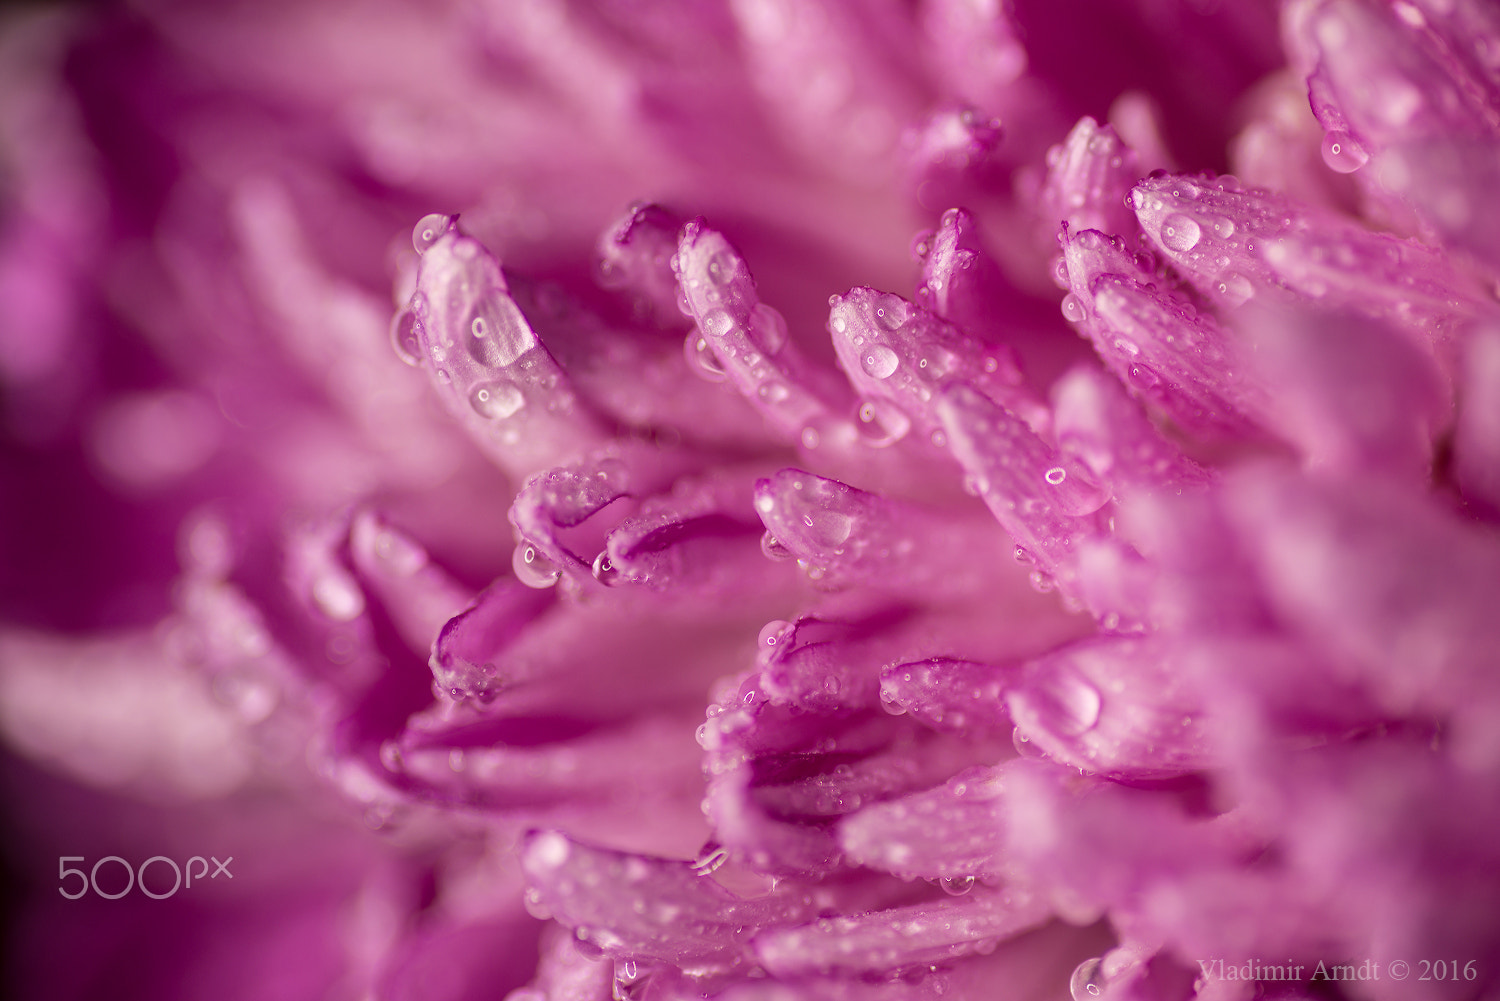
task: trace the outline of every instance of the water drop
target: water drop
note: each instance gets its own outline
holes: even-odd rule
[[[840,334],[844,333],[847,329],[847,322],[841,312],[837,312],[830,318],[830,325],[833,332]]]
[[[768,356],[778,355],[788,340],[788,329],[785,319],[779,311],[763,303],[758,303],[751,312],[749,322],[751,338]]]
[[[803,428],[800,436],[800,440],[803,448],[811,450],[818,447],[820,440],[820,436],[818,430],[811,426]]]
[[[911,419],[895,404],[883,399],[870,399],[862,402],[858,408],[859,429],[866,443],[874,447],[884,447],[902,439],[908,434],[912,425]]]
[[[724,382],[727,378],[727,374],[713,349],[700,331],[694,329],[689,332],[684,342],[684,355],[691,369],[702,378],[710,382]]]
[[[550,587],[557,582],[561,575],[561,570],[533,545],[523,541],[513,551],[512,566],[517,578],[525,585],[539,589]]]
[[[1162,221],[1160,233],[1161,243],[1168,249],[1180,252],[1189,251],[1198,244],[1201,236],[1201,228],[1193,218],[1183,213],[1171,213]]]
[[[925,260],[931,253],[936,234],[929,229],[920,233],[914,238],[911,248],[912,256],[918,260]]]
[[[1216,236],[1222,239],[1228,239],[1232,237],[1236,230],[1235,224],[1227,218],[1220,217],[1213,220],[1212,224],[1212,228]]]
[[[813,510],[804,515],[802,520],[814,543],[825,548],[832,548],[842,545],[850,536],[853,526],[853,519],[850,515],[834,510]]]
[[[1129,367],[1128,374],[1131,382],[1136,385],[1139,389],[1147,391],[1154,389],[1161,381],[1160,377],[1154,370],[1147,366],[1135,362]]]
[[[421,321],[412,310],[406,309],[396,314],[392,321],[390,333],[392,345],[398,358],[406,364],[415,367],[421,365],[423,359],[420,341],[423,326]]]
[[[894,350],[884,344],[876,344],[868,347],[862,352],[860,360],[861,366],[866,373],[876,379],[887,379],[899,368],[899,358]]]
[[[900,328],[909,319],[909,309],[905,301],[898,296],[891,294],[879,296],[876,303],[875,315],[879,323],[886,328],[892,330]]]
[[[973,875],[958,877],[944,877],[940,879],[940,887],[948,894],[954,896],[961,896],[970,892],[977,881]]]
[[[1055,580],[1049,575],[1039,570],[1033,570],[1029,576],[1029,581],[1033,589],[1040,593],[1049,593],[1055,589],[1056,585]]]
[[[768,529],[761,537],[761,548],[763,555],[772,560],[780,562],[794,558],[795,554],[775,537]]]
[[[412,238],[415,250],[420,254],[424,253],[451,229],[455,217],[440,213],[433,213],[422,218],[414,227]]]
[[[606,549],[598,553],[591,567],[591,573],[598,582],[607,586],[613,586],[620,582],[622,575],[620,571],[612,562]]]
[[[904,715],[908,711],[906,706],[902,705],[898,700],[897,693],[883,683],[880,690],[880,698],[881,708],[890,715]]]
[[[1357,171],[1369,161],[1369,155],[1357,141],[1346,132],[1334,131],[1325,136],[1321,149],[1322,158],[1329,168],[1339,173],[1347,174]]]
[[[1080,298],[1072,292],[1063,297],[1061,304],[1062,312],[1066,319],[1075,323],[1081,322],[1086,318],[1087,312]]]
[[[1063,512],[1075,517],[1082,517],[1096,512],[1108,501],[1110,494],[1108,487],[1098,481],[1087,468],[1079,461],[1070,458],[1046,471],[1043,477],[1053,501]]]
[[[1090,730],[1098,723],[1102,707],[1100,692],[1074,667],[1065,661],[1055,667],[1051,674],[1043,679],[1037,691],[1037,700],[1044,724],[1048,729],[1066,736],[1077,736]]]
[[[1233,306],[1240,306],[1254,296],[1254,288],[1250,281],[1242,275],[1231,272],[1223,277],[1217,285],[1217,289],[1220,295]]]
[[[1079,964],[1071,976],[1069,988],[1073,1001],[1090,1001],[1101,996],[1107,984],[1107,979],[1103,973],[1101,959],[1097,957],[1085,960]]]
[[[1012,744],[1018,755],[1025,758],[1034,759],[1045,757],[1045,753],[1018,728],[1013,728],[1012,739]]]
[[[470,403],[474,410],[482,417],[493,420],[509,418],[525,406],[524,395],[519,387],[506,379],[478,384],[470,393]]]
[[[1052,276],[1055,283],[1060,289],[1067,290],[1071,288],[1071,283],[1066,259],[1060,255],[1053,260]]]
[[[758,635],[757,645],[760,650],[774,649],[785,644],[794,631],[793,625],[785,620],[773,620],[765,624]]]

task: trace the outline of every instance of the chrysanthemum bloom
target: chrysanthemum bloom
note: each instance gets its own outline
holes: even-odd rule
[[[0,365],[4,410],[0,728],[8,746],[13,992],[30,997],[827,1001],[1026,998],[1468,998],[1500,996],[1500,16],[1490,0],[1069,0],[736,0],[196,3],[143,1],[122,7],[38,7],[7,13],[0,39]]]

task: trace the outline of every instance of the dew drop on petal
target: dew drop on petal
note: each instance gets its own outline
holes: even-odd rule
[[[857,412],[859,423],[858,427],[866,443],[874,447],[884,447],[902,439],[909,433],[913,421],[895,403],[881,399],[868,399],[861,403]]]
[[[778,540],[768,529],[761,537],[761,552],[769,559],[780,562],[794,558],[795,554]]]
[[[710,382],[724,382],[727,378],[727,374],[713,349],[699,330],[693,329],[687,335],[684,342],[684,355],[691,369],[702,378]]]
[[[613,565],[607,551],[601,551],[596,557],[591,568],[592,576],[599,582],[608,586],[613,586],[621,580],[621,574],[618,568]]]
[[[544,589],[556,583],[561,575],[561,570],[530,543],[523,542],[518,544],[513,552],[512,567],[518,579],[527,586],[539,589]]]
[[[1193,218],[1183,213],[1171,213],[1162,222],[1160,232],[1161,244],[1171,250],[1185,253],[1197,245],[1201,237],[1201,228]]]
[[[884,344],[876,344],[868,347],[861,354],[861,366],[868,375],[878,379],[887,379],[899,368],[899,358],[894,350]]]
[[[1018,728],[1013,728],[1012,739],[1012,744],[1018,755],[1025,758],[1034,759],[1045,757],[1045,753]]]
[[[1101,996],[1107,984],[1107,979],[1103,973],[1101,959],[1096,957],[1081,962],[1071,976],[1069,988],[1073,1001],[1090,1001]]]
[[[422,218],[414,227],[412,237],[414,248],[419,254],[424,253],[452,228],[453,217],[442,213],[433,213]]]
[[[391,326],[391,342],[397,357],[406,364],[412,366],[420,366],[422,362],[422,353],[420,343],[421,321],[412,310],[402,310],[393,318]]]
[[[497,420],[509,418],[525,406],[524,396],[519,387],[506,379],[478,384],[471,392],[470,397],[471,406],[480,416],[488,419]]]
[[[785,620],[773,620],[765,624],[760,631],[757,642],[758,648],[763,650],[775,648],[783,644],[793,631],[793,627],[791,623]]]
[[[944,892],[953,896],[961,896],[970,892],[977,881],[973,875],[959,877],[944,877],[940,879],[940,885]]]
[[[1044,682],[1044,686],[1039,693],[1044,725],[1055,732],[1068,736],[1077,736],[1093,728],[1099,720],[1102,707],[1102,699],[1098,690],[1071,665],[1061,664]]]
[[[1063,297],[1061,304],[1062,312],[1065,318],[1074,323],[1081,322],[1086,318],[1087,312],[1081,300],[1077,295],[1070,293]]]
[[[1345,174],[1357,171],[1369,161],[1369,155],[1359,143],[1346,132],[1336,131],[1326,134],[1321,147],[1322,157],[1326,165],[1336,172]]]

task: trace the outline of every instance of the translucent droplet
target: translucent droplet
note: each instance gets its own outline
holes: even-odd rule
[[[788,339],[788,329],[785,319],[779,311],[763,303],[758,303],[750,313],[750,326],[751,338],[767,355],[774,356],[782,350]]]
[[[736,268],[736,259],[723,251],[716,251],[711,256],[705,268],[710,281],[723,285],[733,278]]]
[[[1369,155],[1359,143],[1348,133],[1334,130],[1326,135],[1321,147],[1321,154],[1326,165],[1334,171],[1347,174],[1357,171],[1369,161]]]
[[[423,358],[420,342],[420,336],[423,328],[421,320],[409,309],[398,312],[392,321],[390,331],[392,346],[398,358],[408,365],[416,367],[421,365]]]
[[[729,858],[729,853],[727,849],[712,842],[710,842],[703,847],[693,865],[694,870],[701,876],[709,875],[718,870]]]
[[[727,373],[719,361],[718,357],[701,332],[695,329],[689,332],[684,342],[684,355],[691,369],[702,378],[711,382],[724,382],[727,378]]]
[[[675,290],[675,302],[680,313],[687,317],[692,318],[694,314],[693,310],[684,288],[679,284]]]
[[[861,354],[860,362],[863,369],[868,375],[878,379],[885,379],[891,376],[899,366],[899,358],[894,350],[884,344],[876,344],[867,347]]]
[[[766,557],[775,561],[784,561],[794,558],[795,554],[777,539],[768,529],[761,537],[761,550]]]
[[[1222,278],[1217,286],[1217,290],[1221,296],[1232,305],[1239,306],[1254,296],[1254,288],[1248,278],[1236,273],[1229,273]]]
[[[894,330],[899,328],[909,319],[909,309],[905,301],[896,295],[888,294],[879,297],[876,302],[875,315],[878,322],[887,329]]]
[[[420,254],[424,253],[453,227],[454,216],[434,212],[422,218],[414,227],[412,238],[415,250]]]
[[[591,573],[597,581],[608,586],[612,586],[619,582],[622,576],[620,571],[612,562],[606,550],[598,553],[591,567]]]
[[[544,589],[555,584],[561,576],[561,570],[530,543],[523,542],[518,544],[513,552],[512,567],[518,579],[527,586],[539,589]]]
[[[1018,728],[1013,728],[1012,739],[1013,746],[1019,756],[1026,758],[1033,759],[1045,757],[1045,753]]]
[[[1066,736],[1077,736],[1093,728],[1099,720],[1102,707],[1100,692],[1072,665],[1065,662],[1058,665],[1043,681],[1037,693],[1044,724],[1048,729]]]
[[[1052,275],[1054,282],[1060,289],[1067,290],[1071,288],[1070,278],[1066,260],[1063,256],[1059,256],[1053,261]]]
[[[524,396],[520,388],[508,380],[498,380],[479,384],[471,391],[470,398],[471,407],[482,417],[494,420],[507,419],[525,406]]]
[[[844,512],[833,510],[814,510],[806,513],[802,520],[813,542],[826,548],[832,548],[842,545],[851,535],[853,524],[853,518]]]
[[[1101,959],[1096,957],[1086,960],[1079,964],[1071,976],[1069,988],[1073,1001],[1090,1001],[1101,996],[1107,984],[1107,979],[1103,973]]]
[[[880,696],[881,708],[890,715],[902,715],[908,712],[907,707],[901,704],[894,689],[883,683],[880,690]]]
[[[1201,237],[1201,228],[1193,218],[1183,213],[1171,213],[1162,221],[1160,233],[1161,243],[1168,249],[1180,252],[1187,252],[1197,245]]]
[[[1149,391],[1159,385],[1161,381],[1160,377],[1151,367],[1136,363],[1130,366],[1128,373],[1130,381],[1140,389]]]
[[[862,402],[858,410],[859,428],[867,444],[877,447],[884,447],[902,439],[908,434],[912,425],[911,419],[895,404],[883,399],[870,399]]]
[[[1234,223],[1230,219],[1219,217],[1212,220],[1212,228],[1216,236],[1222,239],[1229,239],[1234,235],[1236,228]]]
[[[830,320],[830,326],[834,333],[842,334],[847,330],[848,324],[841,312],[835,312]]]
[[[800,441],[803,448],[811,450],[817,448],[820,442],[820,434],[816,428],[809,426],[802,429],[800,437]]]
[[[1061,304],[1062,312],[1065,318],[1074,323],[1081,322],[1086,318],[1087,312],[1080,298],[1072,292],[1063,297]]]
[[[925,260],[931,253],[936,234],[929,229],[918,234],[913,240],[911,250],[913,257],[919,260]]]
[[[940,886],[948,895],[959,896],[964,895],[970,892],[977,881],[973,875],[959,877],[944,877],[940,879]]]
[[[347,622],[359,616],[365,610],[365,598],[361,589],[349,575],[339,570],[331,570],[319,575],[312,585],[311,597],[321,612],[329,618],[341,622]]]
[[[1075,517],[1082,517],[1098,511],[1110,498],[1110,490],[1096,479],[1082,463],[1070,458],[1046,471],[1044,479],[1053,503],[1064,512]]]
[[[793,623],[783,620],[773,620],[765,624],[758,635],[757,646],[763,650],[776,648],[784,644],[794,631]]]

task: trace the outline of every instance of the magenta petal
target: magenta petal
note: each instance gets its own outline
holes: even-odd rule
[[[1107,521],[1102,511],[1109,501],[1109,492],[1082,463],[1059,455],[1017,418],[971,388],[957,383],[942,392],[935,404],[953,451],[995,517],[1035,564],[1038,573],[1071,594],[1076,588],[1076,556],[1084,542],[1108,536]]]
[[[927,436],[941,426],[933,409],[938,389],[949,380],[960,380],[1021,415],[1034,428],[1044,428],[1048,420],[1047,408],[1034,398],[1009,355],[963,332],[931,313],[896,295],[858,286],[842,296],[832,297],[829,325],[840,364],[861,397],[878,405],[895,408]]]
[[[1500,330],[1490,328],[1473,333],[1468,343],[1454,445],[1454,462],[1457,479],[1466,499],[1492,518],[1500,514]]]
[[[1135,152],[1122,141],[1110,125],[1101,126],[1091,117],[1085,116],[1076,124],[1062,143],[1051,148],[1047,154],[1048,174],[1042,197],[1043,223],[1051,233],[1064,224],[1072,231],[1095,230],[1115,236],[1135,239],[1140,233],[1133,213],[1123,203],[1131,187],[1141,175]]]
[[[754,938],[756,955],[767,970],[780,977],[835,971],[847,973],[878,972],[980,954],[1005,939],[1044,924],[1052,915],[1051,908],[1039,895],[1013,888],[998,890],[978,886],[964,896],[871,913],[822,919],[814,924],[764,932]]]
[[[1203,767],[1211,762],[1206,736],[1208,729],[1197,694],[1183,678],[1178,640],[1163,638],[1105,638],[1072,645],[1029,664],[1020,681],[1007,692],[1007,702],[1020,734],[1057,761],[1091,771],[1117,776],[1156,776],[1178,774]]]
[[[596,278],[603,287],[620,291],[631,297],[634,315],[666,328],[680,328],[687,323],[677,306],[677,284],[671,261],[677,250],[677,237],[683,222],[665,208],[651,204],[639,204],[632,207],[613,225],[602,234],[598,242]]]
[[[1124,241],[1093,231],[1064,235],[1062,243],[1071,293],[1063,299],[1063,313],[1089,337],[1103,362],[1127,387],[1189,431],[1217,436],[1254,434],[1254,428],[1245,415],[1250,392],[1232,373],[1242,372],[1242,350],[1237,338],[1183,295],[1168,290],[1164,279],[1153,271],[1148,261],[1130,251]]]
[[[1005,567],[1010,555],[1005,540],[972,519],[887,498],[790,467],[756,483],[755,506],[770,536],[792,556],[804,561],[831,584],[858,584],[883,589],[897,590],[921,597],[962,596],[981,584],[995,582],[995,566]]]
[[[674,264],[686,309],[697,324],[696,336],[690,332],[686,348],[690,360],[706,378],[728,379],[785,439],[802,442],[805,430],[812,429],[814,444],[820,429],[839,420],[847,392],[825,375],[814,370],[790,341],[785,321],[777,311],[761,302],[745,262],[722,235],[697,219],[683,228]]]
[[[1213,474],[1186,457],[1152,425],[1138,403],[1129,398],[1119,383],[1093,368],[1080,366],[1070,371],[1053,386],[1054,428],[1060,451],[1083,461],[1101,482],[1109,484],[1114,495],[1124,497],[1136,492],[1159,490],[1174,493],[1206,487]]]
[[[494,583],[477,597],[470,606],[450,619],[442,628],[433,644],[431,661],[436,687],[457,702],[473,698],[486,705],[513,680],[496,666],[506,649],[524,629],[554,602],[554,592],[533,589],[509,578]]]
[[[839,825],[840,843],[850,861],[905,877],[965,879],[997,873],[1005,838],[1003,829],[1007,819],[998,795],[1004,781],[1004,768],[975,767],[958,774],[943,785],[868,806],[844,818]]]
[[[512,473],[525,474],[600,443],[602,432],[593,416],[580,405],[563,372],[517,307],[495,258],[476,240],[461,234],[447,217],[430,216],[418,224],[416,239],[423,244],[416,286],[409,305],[393,320],[393,336],[399,355],[413,363],[430,364],[435,386],[449,410],[498,463]]]
[[[349,545],[352,561],[360,576],[378,596],[403,638],[414,651],[426,655],[432,648],[442,628],[473,600],[473,594],[430,560],[426,549],[418,542],[370,510],[356,513],[350,532]]]
[[[1231,178],[1164,176],[1140,181],[1130,195],[1143,230],[1187,279],[1214,302],[1236,308],[1256,294],[1301,304],[1314,301],[1322,307],[1354,310],[1412,331],[1423,342],[1442,341],[1473,308],[1467,285],[1442,254],[1414,241],[1371,231],[1342,218],[1269,191],[1242,188]]]
[[[1253,366],[1270,399],[1260,416],[1262,423],[1301,448],[1309,468],[1329,476],[1388,475],[1412,483],[1425,483],[1430,473],[1434,440],[1448,427],[1451,410],[1449,385],[1431,356],[1385,325],[1347,314],[1259,310],[1247,315],[1243,324],[1252,347]]]
[[[977,734],[1008,732],[1011,725],[1003,694],[1006,686],[1013,681],[1013,671],[986,664],[938,656],[921,661],[891,664],[882,670],[880,696],[883,706],[888,712],[909,714],[912,719],[940,731]]]
[[[764,925],[789,923],[800,915],[800,904],[781,898],[741,899],[703,875],[692,864],[589,847],[553,830],[530,835],[520,848],[521,864],[530,885],[528,898],[574,932],[578,940],[615,957],[660,960],[687,967],[710,966],[725,968],[741,965],[747,959],[749,939]]]

